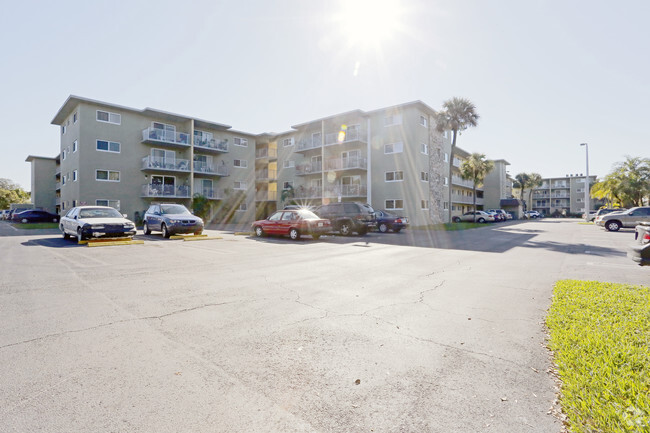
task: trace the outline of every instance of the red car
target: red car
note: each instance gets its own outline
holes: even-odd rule
[[[296,240],[300,239],[301,235],[310,235],[316,240],[322,235],[330,232],[332,228],[329,220],[321,218],[309,210],[302,209],[296,210],[279,210],[274,213],[264,220],[255,221],[252,225],[252,229],[257,237],[262,237],[266,235],[288,235],[291,239]]]

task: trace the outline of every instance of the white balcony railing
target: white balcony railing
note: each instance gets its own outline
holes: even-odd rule
[[[296,152],[304,151],[312,149],[314,149],[322,147],[322,140],[318,139],[312,139],[304,139],[297,142],[295,149]]]
[[[179,198],[190,198],[190,187],[185,185],[180,186],[170,185],[150,184],[142,185],[141,197],[156,197]]]
[[[228,139],[200,139],[197,137],[195,137],[194,147],[196,148],[214,151],[223,152],[228,152],[229,150]]]
[[[326,170],[336,170],[359,169],[367,169],[367,158],[351,157],[353,158],[339,158],[331,159],[326,161]]]
[[[313,162],[311,163],[303,164],[296,166],[296,175],[305,175],[321,173],[322,171],[322,162]]]
[[[366,185],[334,185],[336,186],[327,187],[324,193],[326,197],[367,197],[367,189]]]
[[[277,191],[258,191],[256,194],[256,201],[277,201]]]
[[[261,180],[273,180],[277,179],[277,170],[267,169],[263,169],[265,170],[259,170],[255,172],[256,176],[256,179]]]
[[[277,158],[277,149],[273,148],[262,148],[256,150],[256,159]]]
[[[229,171],[228,166],[221,164],[213,165],[213,164],[198,160],[194,160],[194,174],[206,174],[224,176],[229,176]]]
[[[325,135],[325,144],[326,146],[358,141],[362,142],[367,143],[367,135],[357,130],[350,130],[352,131],[341,132],[329,133]]]
[[[294,198],[307,199],[322,198],[322,188],[318,187],[308,187],[300,186],[294,189]]]
[[[150,127],[142,130],[143,142],[158,143],[164,143],[185,146],[190,146],[190,139],[189,134],[182,132],[177,132],[156,128]]]
[[[209,199],[222,199],[224,198],[224,194],[222,190],[217,190],[209,188],[200,188],[196,190],[195,189],[195,194],[199,194]]]
[[[178,171],[185,172],[189,172],[190,170],[189,160],[181,159],[168,159],[163,157],[159,157],[147,156],[142,159],[142,169],[145,170]]]

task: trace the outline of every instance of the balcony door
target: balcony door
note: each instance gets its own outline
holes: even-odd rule
[[[360,195],[361,179],[359,175],[353,176],[344,176],[341,178],[342,194],[345,196],[356,196]]]
[[[312,172],[317,172],[322,171],[322,155],[318,155],[316,156],[312,156],[311,159],[311,166]]]
[[[170,196],[175,196],[175,176],[157,176],[153,175],[155,176],[151,176],[151,189],[159,195]]]
[[[341,153],[342,168],[358,167],[361,156],[360,150],[356,149],[355,150],[345,151]]]
[[[151,162],[154,167],[169,168],[175,168],[175,152],[167,150],[159,149],[152,149],[151,154]]]

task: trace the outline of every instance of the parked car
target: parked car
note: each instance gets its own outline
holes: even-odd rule
[[[0,213],[0,218],[1,220],[5,220],[9,218],[8,217],[10,212],[10,210],[3,210],[1,214]]]
[[[477,211],[475,212],[472,211],[464,213],[463,215],[453,217],[451,221],[458,222],[473,222],[482,223],[491,222],[495,222],[495,218],[494,216],[483,211]]]
[[[640,222],[650,222],[650,206],[646,206],[642,207],[635,207],[625,211],[619,212],[613,212],[605,215],[597,221],[597,225],[604,227],[609,231],[617,231],[621,228],[633,228]]]
[[[645,222],[635,227],[635,242],[628,251],[628,257],[639,264],[641,266],[650,266],[650,222]]]
[[[597,224],[599,220],[603,218],[605,215],[616,212],[622,212],[628,210],[625,208],[601,208],[596,212],[596,216],[594,219],[595,223]]]
[[[486,212],[495,214],[498,216],[500,221],[505,221],[509,219],[512,219],[512,216],[502,209],[490,209]]]
[[[325,219],[330,219],[332,230],[340,232],[341,235],[348,236],[355,232],[359,235],[364,235],[376,226],[373,215],[374,211],[372,207],[366,204],[354,202],[341,202],[323,205],[315,210],[316,214]]]
[[[11,221],[13,220],[13,216],[17,213],[23,212],[27,210],[32,210],[32,208],[30,207],[23,207],[25,208],[20,208],[10,209],[8,214],[7,219]]]
[[[26,210],[18,213],[14,213],[12,219],[14,222],[27,223],[48,222],[52,222],[56,223],[60,221],[60,216],[46,211],[40,210]]]
[[[266,235],[277,235],[288,236],[294,240],[298,240],[303,235],[311,235],[316,241],[322,235],[330,232],[332,228],[329,220],[321,218],[312,212],[306,209],[291,209],[289,210],[278,210],[265,219],[256,221],[252,225],[252,229],[257,237],[262,237]]]
[[[61,218],[59,226],[64,238],[67,239],[71,236],[75,237],[80,241],[85,239],[103,237],[130,237],[136,234],[135,224],[114,208],[103,206],[79,206],[71,209]]]
[[[385,233],[391,230],[396,233],[399,233],[404,228],[408,227],[408,218],[394,215],[383,210],[375,210],[374,214],[376,227],[381,233]]]
[[[500,222],[505,221],[506,218],[505,215],[504,215],[493,210],[486,210],[488,211],[483,211],[490,215],[494,217],[495,222]]]
[[[524,218],[528,219],[532,219],[541,218],[541,214],[538,211],[532,210],[528,211],[525,211],[524,214]]]
[[[149,235],[153,231],[161,231],[164,238],[168,238],[172,235],[179,234],[187,234],[191,233],[198,235],[202,233],[204,226],[203,220],[199,217],[194,215],[182,204],[166,203],[160,204],[152,204],[145,213],[143,217],[143,231],[145,235]]]
[[[597,213],[597,211],[589,211],[589,221],[594,221],[596,217]],[[587,215],[586,213],[587,212],[583,213],[581,217],[582,219],[586,219]]]

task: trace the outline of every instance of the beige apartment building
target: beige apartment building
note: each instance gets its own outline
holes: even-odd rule
[[[541,186],[533,189],[532,198],[532,206],[528,205],[529,209],[535,210],[548,216],[556,214],[566,215],[570,213],[576,214],[585,212],[585,189],[588,187],[586,183],[586,177],[582,174],[570,174],[563,177],[543,178]],[[598,209],[604,203],[592,198],[590,200],[590,210]],[[593,185],[597,180],[597,175],[589,176],[589,185]],[[527,190],[524,199],[528,200],[528,192]]]
[[[213,216],[228,214],[229,221],[239,223],[250,222],[292,202],[315,205],[336,201],[359,201],[409,218],[412,225],[419,226],[448,220],[450,207],[453,216],[472,209],[472,183],[461,179],[458,170],[462,161],[469,153],[456,148],[452,176],[449,175],[450,134],[436,132],[433,120],[434,110],[420,101],[369,111],[356,110],[295,125],[288,132],[253,134],[234,130],[227,125],[149,108],[141,110],[70,95],[52,121],[61,130],[60,151],[55,157],[28,156],[27,161],[32,164],[32,189],[37,207],[62,213],[77,205],[111,205],[132,217],[145,211],[151,202],[179,202],[190,208],[193,196],[200,195],[213,202]],[[507,188],[497,183],[493,194],[505,200]],[[477,204],[480,210],[484,203],[484,190],[477,188]],[[452,204],[448,204],[448,187],[452,187]],[[218,212],[227,205],[228,212]]]

